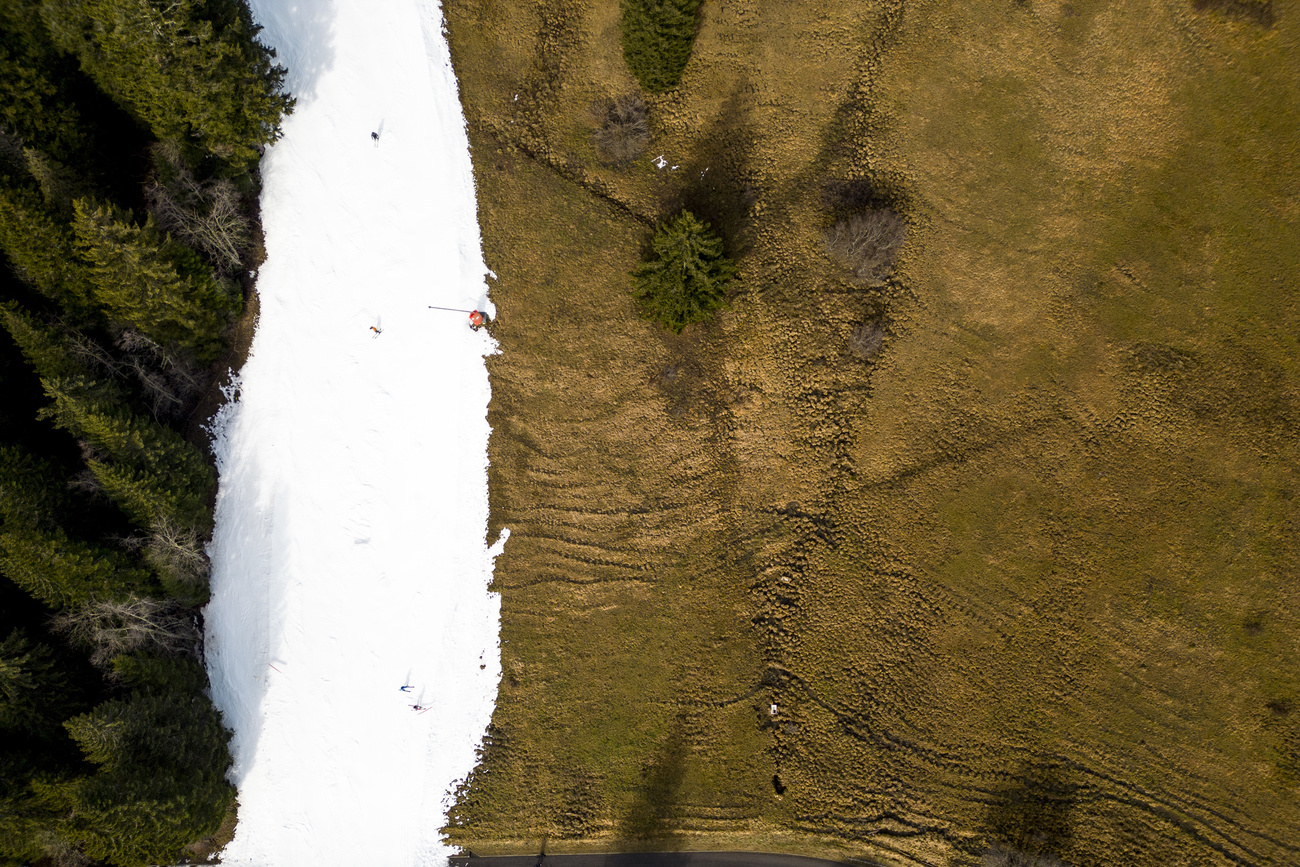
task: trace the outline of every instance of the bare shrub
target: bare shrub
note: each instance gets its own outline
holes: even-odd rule
[[[178,146],[170,141],[155,145],[154,153],[159,168],[145,190],[149,208],[161,226],[182,241],[207,254],[218,267],[228,273],[239,268],[244,252],[249,248],[252,238],[251,221],[244,211],[238,189],[227,178],[200,182],[184,159]]]
[[[648,113],[644,101],[636,94],[628,94],[597,104],[596,109],[600,125],[594,135],[597,150],[602,160],[611,164],[626,163],[639,157],[644,153],[649,140]]]
[[[149,535],[144,543],[144,555],[147,562],[167,577],[166,583],[173,592],[182,591],[188,596],[202,595],[206,590],[210,573],[210,562],[198,533],[191,528],[182,527],[164,517],[153,524]]]
[[[154,415],[159,418],[170,418],[182,415],[187,405],[202,388],[202,381],[191,362],[165,349],[148,337],[131,329],[122,332],[116,345],[125,352],[125,366],[134,376],[151,402]]]
[[[882,347],[885,334],[884,326],[878,322],[868,322],[857,325],[851,330],[848,341],[849,351],[856,357],[863,361],[869,360],[879,353]]]
[[[78,608],[59,613],[53,620],[55,628],[67,634],[69,638],[90,648],[92,664],[108,667],[114,656],[149,649],[174,654],[194,650],[199,644],[199,634],[192,620],[177,602],[132,596],[124,599],[93,602]]]
[[[85,854],[74,844],[56,832],[48,831],[38,832],[37,839],[38,843],[44,851],[46,857],[40,863],[47,864],[51,867],[88,867],[95,861]]]
[[[890,274],[898,251],[906,237],[907,227],[901,216],[891,209],[883,208],[858,214],[837,223],[824,236],[827,250],[831,258],[850,269],[858,279],[871,284],[879,284]]]
[[[87,469],[78,473],[69,479],[67,486],[68,490],[76,491],[94,498],[106,497],[102,486],[91,470]]]

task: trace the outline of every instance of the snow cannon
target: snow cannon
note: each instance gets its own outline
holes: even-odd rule
[[[490,318],[487,313],[477,310],[472,310],[469,315],[469,323],[472,329],[476,330],[489,324]]]

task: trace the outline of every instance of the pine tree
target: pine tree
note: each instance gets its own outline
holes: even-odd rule
[[[92,304],[92,292],[89,274],[77,252],[72,231],[52,215],[36,191],[16,184],[6,178],[0,178],[0,245],[21,277],[40,293],[62,305],[68,312],[87,316]]]
[[[723,255],[722,242],[708,227],[688,211],[684,211],[673,220],[657,229],[652,240],[654,258],[633,271],[635,297],[640,304],[643,317],[679,334],[686,325],[708,320],[725,302],[726,291],[736,274],[735,265]]]
[[[149,216],[144,227],[135,227],[123,213],[107,207],[93,207],[86,199],[75,202],[74,228],[78,249],[87,263],[95,297],[110,317],[130,325],[163,347],[173,345],[193,352],[203,361],[209,360],[219,351],[221,330],[239,305],[223,293],[197,254],[164,235]]]
[[[6,856],[14,861],[0,861],[8,867],[12,864],[30,864],[53,854],[50,850],[64,842],[58,833],[58,823],[70,811],[71,803],[64,794],[72,777],[66,773],[55,774],[46,769],[48,753],[45,745],[39,742],[29,743],[26,749],[14,743],[12,735],[6,739],[8,748],[0,751],[0,856]]]
[[[623,52],[628,68],[647,91],[661,93],[677,87],[690,57],[698,25],[701,0],[622,0],[620,24]]]
[[[58,519],[68,505],[67,489],[62,474],[55,465],[14,446],[0,446],[0,522],[9,527],[56,527]]]
[[[27,0],[5,0],[0,6],[0,123],[25,141],[64,158],[86,146],[78,112],[66,91],[67,64],[59,57],[39,19],[38,3]]]
[[[28,172],[39,187],[47,209],[61,221],[70,222],[74,215],[74,200],[88,195],[91,188],[89,183],[76,171],[35,148],[27,147],[22,150]]]
[[[204,17],[207,9],[215,4],[186,0],[44,0],[42,14],[57,44],[79,57],[83,69],[107,93],[147,123],[158,138],[189,141],[224,159],[240,163],[255,162],[262,146],[279,138],[281,117],[292,110],[293,99],[282,92],[285,69],[273,63],[274,52],[256,39],[258,31],[246,9],[227,5],[215,22]]]
[[[121,865],[174,863],[183,847],[216,831],[235,795],[225,776],[230,763],[227,747],[228,735],[209,700],[165,688],[139,690],[128,699],[106,702],[90,713],[71,719],[64,725],[99,772],[72,788],[73,811],[62,827],[63,833],[83,846],[87,855]]]
[[[63,608],[83,604],[98,598],[117,598],[132,592],[149,592],[156,586],[148,571],[133,566],[125,555],[110,548],[70,539],[62,529],[43,530],[12,528],[7,526],[0,533],[0,572],[37,599],[54,608]]]
[[[84,377],[87,373],[86,368],[69,351],[63,334],[44,324],[14,302],[0,302],[0,322],[10,334],[28,362],[42,379],[69,380]]]
[[[0,730],[19,733],[40,739],[48,738],[58,732],[58,726],[71,713],[77,702],[78,691],[59,667],[51,650],[44,645],[31,643],[21,631],[14,630],[0,642]]]
[[[88,466],[108,494],[138,523],[146,527],[163,518],[204,533],[211,527],[207,499],[216,482],[213,471],[200,452],[170,428],[85,393],[76,382],[43,380],[43,385],[54,403],[48,413],[59,425],[85,440],[104,455],[104,459],[88,459]]]

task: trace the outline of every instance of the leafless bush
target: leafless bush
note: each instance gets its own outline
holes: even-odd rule
[[[199,636],[193,621],[177,603],[135,596],[124,599],[93,602],[78,608],[59,613],[53,620],[54,626],[75,641],[91,648],[91,662],[99,666],[108,666],[114,656],[147,649],[176,654],[197,648]]]
[[[134,376],[151,402],[154,415],[159,418],[171,418],[182,414],[188,403],[202,388],[202,382],[191,363],[168,351],[146,336],[130,329],[122,332],[116,345],[125,352],[125,366]]]
[[[167,142],[154,146],[158,169],[146,190],[148,205],[160,226],[184,242],[207,254],[219,268],[228,273],[239,268],[244,253],[251,243],[251,221],[243,209],[239,192],[233,183],[223,178],[200,182],[185,162],[177,145]]]
[[[982,867],[1067,867],[1064,862],[1052,855],[1040,854],[1030,854],[995,843],[984,855],[982,861]]]
[[[68,480],[67,488],[93,497],[105,496],[102,486],[91,470],[85,469]]]
[[[69,354],[90,368],[101,371],[110,375],[120,377],[123,372],[122,367],[102,345],[92,338],[73,328],[64,328],[66,336],[64,344]]]
[[[180,527],[165,517],[155,522],[144,545],[144,557],[155,569],[168,575],[173,583],[191,591],[198,592],[206,588],[210,572],[210,562],[199,535],[192,529]]]
[[[95,861],[86,855],[74,844],[55,832],[51,831],[38,832],[38,841],[46,856],[40,863],[47,864],[51,867],[87,867]]]
[[[648,114],[643,100],[635,94],[628,94],[597,104],[596,109],[600,124],[595,133],[595,142],[600,159],[611,164],[626,163],[642,155],[649,141]]]
[[[906,238],[907,227],[901,216],[888,207],[857,214],[839,222],[827,232],[824,238],[828,252],[833,259],[851,270],[857,278],[868,283],[877,284],[884,280],[892,270],[897,253]]]
[[[857,325],[851,330],[848,341],[848,348],[853,355],[861,360],[866,361],[877,355],[882,347],[885,334],[884,326],[878,322],[868,322]]]

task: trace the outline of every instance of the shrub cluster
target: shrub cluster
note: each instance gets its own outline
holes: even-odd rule
[[[907,227],[901,216],[890,208],[880,208],[853,215],[836,223],[824,236],[827,250],[832,259],[849,269],[857,279],[870,284],[878,284],[891,274],[896,256],[906,237]]]
[[[598,104],[596,108],[600,124],[594,135],[595,144],[600,158],[607,163],[616,165],[632,161],[643,154],[650,138],[647,111],[644,101],[636,94],[621,96]]]
[[[701,0],[622,0],[620,26],[624,58],[629,69],[644,89],[652,93],[662,93],[677,87],[690,57],[699,23]]]

